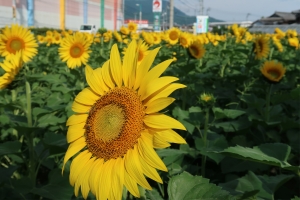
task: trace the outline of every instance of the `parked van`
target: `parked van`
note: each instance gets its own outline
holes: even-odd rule
[[[85,25],[81,25],[79,31],[80,32],[86,32],[95,34],[96,32],[96,26],[95,25],[87,24]]]

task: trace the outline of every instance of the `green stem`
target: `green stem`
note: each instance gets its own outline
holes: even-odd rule
[[[271,48],[269,56],[269,60],[271,60],[273,54],[274,48]]]
[[[26,112],[27,116],[28,127],[32,127],[32,116],[31,101],[31,90],[30,85],[28,81],[26,81],[26,94],[27,108]]]
[[[34,186],[35,186],[35,179],[36,175],[35,170],[36,167],[34,150],[33,137],[33,133],[31,132],[28,133],[24,135],[27,137],[27,142],[29,154],[29,176],[32,181]],[[26,90],[27,108],[26,113],[27,115],[28,127],[32,127],[32,118],[31,99],[31,90],[30,85],[28,81],[26,81]]]
[[[272,91],[273,85],[274,84],[270,84],[269,92],[267,93],[266,98],[266,104],[265,115],[265,119],[267,123],[269,120],[270,105],[270,99]]]
[[[223,65],[221,69],[220,75],[223,79],[224,76],[224,73],[226,65]]]
[[[204,148],[206,152],[207,146],[207,134],[208,130],[209,114],[209,110],[208,108],[204,111],[206,112],[205,119],[204,129],[203,142]],[[206,155],[202,155],[201,171],[202,178],[203,177],[205,177],[205,173],[206,159]]]

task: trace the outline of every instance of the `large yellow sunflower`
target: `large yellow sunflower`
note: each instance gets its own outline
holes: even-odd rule
[[[177,44],[180,36],[180,30],[177,28],[174,27],[170,29],[166,32],[166,38],[169,43],[169,44],[173,45]]]
[[[203,57],[205,53],[206,50],[205,49],[203,45],[197,40],[195,41],[189,46],[188,51],[191,55],[194,58],[199,59]]]
[[[14,55],[18,51],[22,50],[22,59],[25,63],[30,61],[37,53],[37,49],[38,45],[36,40],[34,36],[27,28],[20,26],[16,24],[14,24],[10,27],[6,27],[2,30],[2,34],[0,34],[0,54],[4,57],[10,57]]]
[[[258,36],[255,41],[255,48],[254,50],[256,54],[256,57],[254,58],[258,59],[267,58],[269,54],[270,49],[269,44],[269,38],[264,35],[260,35],[262,36]]]
[[[266,61],[263,65],[260,70],[263,75],[268,81],[275,82],[279,82],[283,77],[286,71],[286,70],[281,63],[273,61]]]
[[[79,67],[83,64],[86,64],[88,60],[90,51],[89,48],[92,42],[93,41],[87,38],[86,38],[85,34],[78,32],[74,33],[76,34],[70,35],[68,36],[63,39],[62,40],[60,44],[59,53],[60,57],[63,62],[67,62],[67,66],[72,69],[78,67]]]
[[[0,77],[0,89],[3,89],[7,87],[15,78],[22,66],[21,55],[21,51],[17,51],[16,54],[6,58],[3,63],[0,63],[0,67],[5,71],[4,75]]]
[[[76,113],[69,118],[67,122],[68,129],[67,140],[70,144],[64,159],[64,166],[71,157],[75,156],[70,167],[70,183],[74,188],[76,197],[80,186],[82,195],[86,199],[90,190],[99,199],[121,199],[124,185],[131,194],[137,197],[140,196],[137,184],[147,189],[152,190],[144,175],[158,182],[163,183],[156,169],[167,171],[166,167],[153,148],[165,148],[169,146],[169,142],[180,143],[185,143],[185,140],[171,129],[178,129],[185,130],[184,126],[176,120],[164,114],[157,113],[172,103],[175,99],[168,96],[175,90],[186,86],[175,82],[178,78],[168,76],[160,77],[173,60],[167,60],[155,66],[149,70],[160,48],[153,49],[137,68],[137,45],[134,39],[130,44],[126,52],[122,64],[116,43],[111,50],[110,59],[102,67],[94,70],[86,65],[86,77],[89,87],[80,92],[73,103],[72,110]]]

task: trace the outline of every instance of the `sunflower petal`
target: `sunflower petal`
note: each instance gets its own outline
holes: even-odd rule
[[[176,90],[181,88],[185,88],[186,86],[182,84],[178,83],[173,83],[171,84],[166,86],[160,90],[154,93],[144,100],[144,105],[148,106],[149,103],[159,98],[164,97],[168,97],[170,94]]]
[[[137,70],[136,74],[136,78],[134,86],[134,90],[135,90],[140,87],[140,85],[145,76],[150,68],[157,54],[160,49],[160,47],[157,47],[157,48],[149,52],[149,53],[142,61],[139,68]]]
[[[95,76],[94,71],[91,67],[87,65],[85,69],[86,77],[87,82],[90,87],[91,87],[93,91],[99,95],[103,95],[104,93],[104,92],[101,87],[100,84],[101,84],[99,80],[99,77]]]
[[[93,167],[96,163],[95,164],[95,159],[93,158],[91,159],[94,159],[93,162],[90,164],[91,165],[86,167],[89,168],[87,171],[85,176],[83,176],[83,182],[81,186],[81,192],[84,199],[87,199],[90,189],[89,182],[89,178],[92,174],[93,176],[92,171]]]
[[[146,162],[147,161],[143,158],[142,154],[143,152],[139,144],[138,147],[138,148],[140,156],[139,157],[143,173],[147,176],[153,180],[157,182],[162,183],[162,179],[161,178],[157,172],[155,168],[154,168]]]
[[[175,99],[170,97],[164,97],[157,99],[148,104],[147,109],[146,107],[145,113],[148,114],[157,112],[165,108],[171,104],[171,103],[175,101]]]
[[[91,107],[90,105],[86,105],[79,103],[75,101],[74,101],[72,105],[72,110],[77,113],[88,113],[91,108]]]
[[[78,139],[71,143],[70,144],[64,158],[63,167],[62,171],[64,168],[64,166],[68,160],[82,149],[86,146],[85,137],[82,137]]]
[[[102,68],[98,68],[94,70],[94,72],[95,78],[96,76],[99,82],[99,87],[101,87],[101,89],[105,92],[109,91],[109,89],[107,85],[105,83],[103,77],[103,72]]]
[[[113,167],[112,180],[112,191],[114,199],[120,199],[122,198],[122,194],[124,181],[124,171],[125,169],[124,162],[123,158],[118,157],[115,162]]]
[[[157,149],[162,149],[166,148],[170,146],[170,144],[158,136],[158,134],[153,134],[154,138],[153,136],[153,147]]]
[[[131,178],[131,177],[126,170],[124,173],[124,184],[125,186],[131,194],[138,198],[140,197],[140,195],[136,181],[135,182],[133,178]]]
[[[88,87],[88,88],[83,89],[76,97],[75,100],[76,101],[79,103],[86,105],[92,105],[101,97],[95,93],[94,93],[92,89]]]
[[[66,126],[69,126],[81,123],[86,121],[86,120],[88,116],[88,114],[75,114],[71,116],[70,116],[67,121]]]
[[[77,124],[74,125],[70,126],[69,126],[67,134],[67,142],[70,143],[76,140],[84,135],[85,131],[84,127],[85,123],[81,123]]]
[[[144,88],[151,80],[154,80],[160,77],[160,76],[167,68],[171,63],[172,61],[173,63],[173,59],[170,59],[165,61],[161,63],[160,63],[151,69],[146,75],[142,83],[141,84],[140,88]]]
[[[169,77],[168,76],[164,77],[158,78],[150,82],[149,83],[145,88],[139,88],[141,89],[137,92],[141,95],[142,100],[146,99],[148,97],[157,91],[158,91],[171,83],[178,80],[178,78],[176,77]]]
[[[132,149],[128,150],[126,155],[125,158],[125,166],[126,170],[128,173],[134,180],[135,181],[143,187],[150,190],[152,189],[151,187],[145,178],[142,172],[142,170],[139,159],[138,154],[137,146],[135,144],[133,151]]]
[[[135,40],[134,40],[129,44],[128,48],[125,53],[123,61],[123,77],[124,85],[131,89],[134,85],[136,77],[136,56],[137,58],[136,52],[137,44]]]
[[[116,44],[115,43],[112,47],[110,57],[110,67],[112,75],[112,76],[118,87],[121,87],[122,85],[122,67],[121,63],[120,54],[118,48]]]
[[[74,186],[75,183],[77,178],[80,173],[82,169],[91,157],[91,153],[87,150],[86,150],[77,155],[72,162],[70,168],[70,173],[69,180],[71,185]]]
[[[168,129],[168,130],[159,131],[155,133],[155,135],[165,141],[173,143],[182,144],[186,144],[185,138],[184,140],[178,133],[177,133],[173,130],[172,129]]]
[[[107,86],[111,89],[115,88],[115,85],[112,79],[110,72],[110,60],[106,61],[102,67],[102,75],[103,79]]]
[[[109,196],[109,193],[112,187],[112,166],[113,166],[115,162],[116,161],[111,159],[107,161],[103,164],[103,166],[99,176],[99,186],[97,195],[97,199],[102,200],[107,200]]]
[[[90,189],[87,182],[88,182],[88,177],[89,179],[88,173],[91,168],[92,167],[94,163],[95,157],[92,158],[87,161],[84,166],[78,175],[78,177],[75,182],[74,191],[75,196],[78,197],[79,187],[81,187],[81,192],[83,197],[87,196],[90,190]]]
[[[141,152],[140,153],[148,164],[155,168],[159,169],[163,171],[167,171],[167,169],[165,165],[159,157],[153,148],[153,136],[147,132],[145,131],[143,131],[140,138],[137,140],[139,140],[138,143]]]
[[[186,128],[178,121],[173,118],[163,114],[157,113],[158,114],[154,114],[146,115],[144,118],[144,122],[147,126],[158,129],[177,129],[186,130]]]
[[[95,163],[92,170],[91,169],[91,173],[94,175],[89,177],[89,186],[91,190],[91,191],[95,196],[96,194],[97,189],[98,191],[99,183],[98,185],[99,181],[99,176],[102,169],[103,163],[104,160],[102,159],[97,159],[95,162]]]

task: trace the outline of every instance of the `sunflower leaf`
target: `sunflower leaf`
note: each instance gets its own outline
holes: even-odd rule
[[[228,192],[217,186],[211,183],[209,183],[209,180],[204,178],[200,176],[193,176],[187,172],[183,172],[183,173],[177,176],[172,177],[169,182],[168,189],[169,199],[172,200],[181,200],[200,199],[204,200],[213,199],[233,199],[233,197]]]

